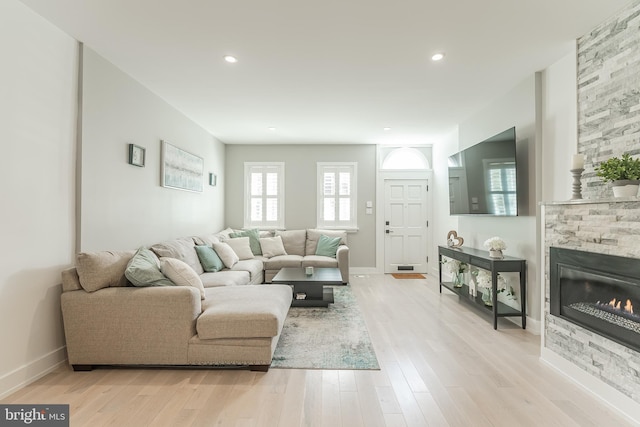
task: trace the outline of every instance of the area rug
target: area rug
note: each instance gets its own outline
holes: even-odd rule
[[[327,308],[314,308],[294,307],[290,308],[271,364],[271,368],[324,369],[347,370],[371,370],[380,369],[369,335],[367,328],[350,286],[334,286],[334,303]]]
[[[425,276],[421,274],[417,273],[392,273],[392,276],[396,279],[425,279]]]

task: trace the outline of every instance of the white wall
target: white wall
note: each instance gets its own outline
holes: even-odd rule
[[[572,193],[572,178],[570,172],[572,155],[577,152],[577,71],[576,50],[574,45],[574,49],[558,61],[542,72],[542,121],[543,131],[542,154],[542,166],[544,170],[542,177],[542,201],[558,201],[571,199]]]
[[[317,162],[358,162],[358,186],[357,193],[358,199],[357,214],[359,231],[347,234],[350,251],[350,266],[356,268],[374,268],[376,264],[376,242],[375,213],[366,215],[366,202],[371,201],[376,207],[376,145],[228,145],[226,149],[227,186],[225,203],[228,226],[235,228],[242,228],[244,215],[244,162],[285,162],[285,228],[290,229],[316,228],[317,210]]]
[[[434,185],[433,204],[433,243],[429,258],[436,261],[430,263],[431,271],[429,272],[437,278],[439,268],[438,261],[438,253],[437,246],[442,245],[446,246],[447,240],[447,235],[450,230],[459,230],[458,217],[449,215],[449,196],[448,157],[458,151],[458,129],[456,128],[450,134],[445,136],[442,140],[435,142],[433,146],[433,181]]]
[[[60,310],[61,270],[73,264],[74,238],[75,142],[77,42],[15,0],[3,0],[0,4],[0,51],[3,57],[0,72],[0,128],[2,132],[3,163],[0,169],[1,193],[0,234],[4,248],[0,264],[0,397],[43,374],[66,358]]]
[[[516,126],[518,174],[518,184],[523,203],[519,203],[519,217],[482,217],[460,216],[458,234],[464,237],[465,246],[483,249],[483,241],[493,236],[499,236],[504,239],[508,247],[505,254],[526,259],[528,271],[527,278],[527,316],[534,321],[528,325],[528,329],[534,330],[538,326],[535,322],[540,320],[540,285],[537,280],[538,264],[536,221],[537,202],[536,198],[538,174],[536,170],[536,153],[539,137],[536,133],[537,121],[537,102],[540,90],[537,77],[532,75],[507,93],[495,100],[485,108],[459,125],[459,134],[460,148],[466,148],[513,126]],[[517,274],[516,277],[509,276],[509,282],[518,290]]]
[[[89,48],[83,48],[82,152],[81,227],[80,251],[128,249],[151,244],[166,239],[218,231],[224,227],[224,168],[225,146],[203,129],[163,100]],[[218,185],[209,187],[207,178],[202,193],[197,193],[166,188],[160,185],[160,154],[161,140],[204,158],[206,179],[210,171],[218,175]],[[142,168],[127,164],[129,142],[146,147],[146,166]]]

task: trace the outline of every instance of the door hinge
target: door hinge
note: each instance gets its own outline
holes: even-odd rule
[[[429,258],[427,255],[426,257],[426,261],[428,264],[429,260]]]
[[[429,227],[429,222],[427,219],[426,223],[426,227]]]
[[[428,193],[429,189],[429,185],[426,186],[426,190]]]

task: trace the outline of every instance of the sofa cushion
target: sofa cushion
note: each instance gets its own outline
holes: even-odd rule
[[[213,248],[224,264],[226,268],[231,268],[239,261],[239,257],[234,251],[228,244],[224,242],[214,243]]]
[[[192,237],[164,241],[153,245],[150,249],[159,257],[166,257],[179,259],[189,265],[198,274],[202,274],[204,271],[195,250],[195,244]]]
[[[265,258],[269,258],[280,255],[287,255],[286,251],[283,244],[282,238],[280,235],[274,237],[260,238],[260,242],[262,253]]]
[[[212,246],[202,245],[196,245],[195,248],[197,254],[204,271],[207,272],[216,272],[224,268],[224,264],[218,255],[215,251]]]
[[[197,288],[200,291],[201,299],[205,299],[206,297],[203,284],[200,278],[190,266],[182,261],[174,258],[168,258],[164,257],[160,259],[160,271],[177,286],[189,286]]]
[[[249,272],[251,280],[252,280],[257,276],[262,273],[263,269],[263,263],[261,259],[257,259],[253,259],[245,260],[241,260],[232,267],[231,271],[244,271]]]
[[[215,235],[221,243],[222,242],[223,242],[230,239],[230,234],[235,232],[232,228],[227,228],[223,230],[215,234]]]
[[[331,257],[335,258],[338,247],[341,241],[341,237],[329,237],[323,234],[319,237],[318,241],[315,254],[316,255]]]
[[[312,266],[318,268],[338,268],[338,261],[335,257],[331,257],[316,255],[310,255],[304,257],[302,261],[302,267]]]
[[[298,255],[281,255],[263,261],[265,270],[278,270],[285,267],[301,267],[302,263],[303,257]]]
[[[237,238],[232,238],[224,242],[229,245],[238,256],[239,260],[252,259],[255,257],[250,247],[250,239],[247,237],[239,237]]]
[[[239,286],[248,284],[250,281],[250,273],[247,271],[240,271],[222,270],[222,271],[211,273],[206,272],[199,276],[205,288],[205,292],[208,296],[207,289],[220,286]]]
[[[275,236],[281,236],[285,250],[288,255],[294,255],[305,256],[305,242],[307,235],[306,230],[276,230]]]
[[[260,233],[258,229],[252,229],[248,230],[241,230],[230,234],[231,239],[243,237],[249,237],[249,244],[251,251],[254,255],[262,255],[262,252],[260,244]]]
[[[221,242],[220,241],[220,239],[214,234],[207,234],[209,235],[193,236],[192,238],[194,242],[195,245],[197,245],[212,246],[214,242],[215,243]]]
[[[156,286],[171,286],[175,284],[161,272],[159,260],[155,254],[147,248],[141,247],[134,255],[129,262],[125,270],[125,275],[130,282],[135,286],[141,287]]]
[[[76,257],[76,267],[80,282],[83,289],[88,292],[93,292],[103,288],[129,286],[129,283],[124,274],[128,263],[136,252],[134,249],[129,251],[110,251],[88,252],[78,253]]]
[[[259,233],[260,238],[265,238],[274,237],[275,235],[275,231],[273,230],[261,230]]]
[[[340,237],[341,239],[340,244],[347,245],[347,235],[346,231],[342,230],[331,230],[309,229],[307,231],[306,250],[305,255],[315,255],[317,247],[318,241],[321,235],[324,235],[328,237]]]
[[[204,310],[197,320],[196,328],[199,339],[248,338],[273,337],[278,335],[281,330],[292,300],[292,289],[287,285],[250,285],[239,287],[220,287],[207,290],[208,299],[203,302]]]

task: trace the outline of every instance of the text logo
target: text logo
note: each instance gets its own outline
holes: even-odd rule
[[[63,427],[69,427],[69,405],[65,404],[45,405],[24,405],[15,404],[11,405],[0,405],[0,427],[19,426]]]

